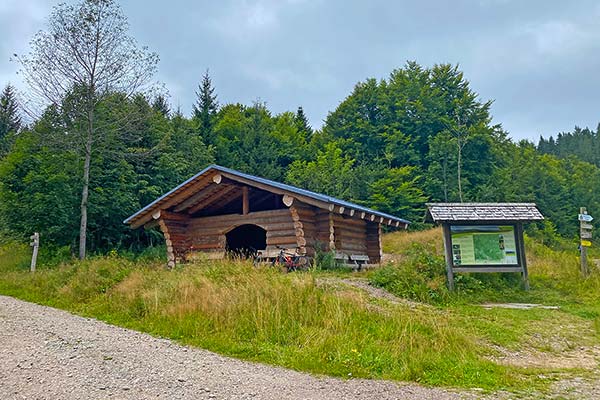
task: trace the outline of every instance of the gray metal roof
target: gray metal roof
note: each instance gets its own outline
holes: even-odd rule
[[[456,222],[499,221],[528,221],[543,220],[544,218],[537,208],[535,203],[427,203],[428,208],[426,220],[436,222],[441,222],[452,221]]]
[[[124,224],[130,224],[148,214],[160,209],[163,204],[176,195],[189,187],[203,177],[215,172],[221,172],[226,173],[234,177],[239,177],[251,181],[276,188],[283,191],[308,197],[318,201],[363,212],[388,219],[407,225],[410,221],[385,213],[381,212],[356,204],[325,195],[278,182],[255,176],[217,165],[211,165],[206,168],[167,193],[124,220]]]

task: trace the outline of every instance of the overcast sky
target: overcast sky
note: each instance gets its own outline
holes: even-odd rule
[[[369,77],[386,78],[393,69],[401,67],[410,59],[428,67],[436,63],[458,63],[482,100],[493,99],[492,115],[516,139],[554,135],[558,132],[571,130],[575,125],[595,128],[600,120],[600,3],[596,1],[557,1],[465,0],[441,1],[260,0],[256,1],[122,0],[121,5],[129,19],[132,36],[161,56],[158,79],[166,84],[174,109],[178,106],[188,115],[195,98],[194,92],[204,71],[208,68],[221,103],[238,102],[248,104],[257,99],[263,100],[274,113],[295,109],[301,104],[315,129],[320,127],[325,117],[349,94],[356,83]],[[45,21],[55,0],[0,0],[0,86],[10,82],[20,89],[25,89],[16,73],[18,66],[9,60],[13,53],[27,53],[29,41],[35,32],[45,28]]]

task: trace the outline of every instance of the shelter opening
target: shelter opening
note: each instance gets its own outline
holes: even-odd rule
[[[226,248],[229,253],[237,256],[246,257],[254,255],[257,250],[262,250],[266,249],[266,230],[254,224],[244,224],[233,229],[226,234]]]

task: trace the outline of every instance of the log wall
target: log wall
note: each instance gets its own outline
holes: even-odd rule
[[[330,212],[326,210],[320,209],[315,209],[315,231],[314,248],[323,251],[328,251],[333,250],[330,244],[334,244],[335,237],[334,236],[334,230],[333,226],[330,226]]]
[[[296,230],[290,209],[282,209],[249,213],[245,215],[235,214],[216,216],[195,218],[191,219],[188,226],[189,246],[189,250],[194,251],[221,252],[225,251],[226,245],[226,233],[238,226],[247,224],[251,224],[259,226],[267,231],[266,236],[267,250],[272,250],[279,246],[286,248],[294,248],[299,246],[296,234]]]
[[[368,222],[366,227],[367,235],[366,239],[367,249],[367,254],[369,258],[370,263],[380,263],[382,255],[381,232],[381,224],[373,222]]]
[[[352,218],[344,217],[338,213],[333,213],[333,220],[335,239],[335,248],[336,252],[347,254],[362,255],[367,255],[367,233],[366,229],[367,223],[363,220]]]
[[[299,253],[314,256],[318,247],[323,251],[333,251],[347,255],[368,255],[370,263],[379,263],[381,259],[381,229],[378,221],[365,220],[336,212],[320,209],[295,200],[287,209],[252,212],[245,215],[237,214],[192,218],[184,214],[162,212],[158,223],[165,236],[170,267],[177,260],[185,260],[191,253],[201,251],[222,257],[226,249],[226,233],[240,225],[249,224],[257,225],[266,230],[267,252],[276,252],[278,246],[289,249],[299,248]]]
[[[293,220],[300,254],[305,254],[311,256],[315,256],[315,245],[317,233],[316,220],[316,208],[307,204],[295,200],[290,207],[290,212]]]
[[[160,214],[159,225],[164,236],[166,245],[168,261],[168,267],[173,268],[177,260],[184,260],[189,248],[189,243],[188,226],[190,222],[190,218],[186,215],[162,211]]]

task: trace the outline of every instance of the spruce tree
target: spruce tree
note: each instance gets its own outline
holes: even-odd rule
[[[4,140],[9,133],[14,133],[18,132],[21,126],[21,119],[19,113],[19,106],[16,97],[15,89],[11,84],[7,84],[2,92],[0,96],[0,141]]]
[[[295,123],[298,130],[298,132],[303,132],[307,138],[309,136],[313,133],[313,131],[305,114],[303,110],[302,106],[299,106],[295,117]]]
[[[152,105],[152,108],[156,111],[160,113],[165,117],[168,118],[170,115],[170,107],[166,98],[166,96],[162,95],[158,95],[155,99]]]
[[[207,70],[204,75],[201,83],[198,88],[199,90],[196,94],[197,100],[193,107],[193,118],[199,123],[199,132],[206,144],[213,144],[213,129],[214,121],[218,108],[217,95],[214,93],[215,89],[212,85],[208,70]]]

